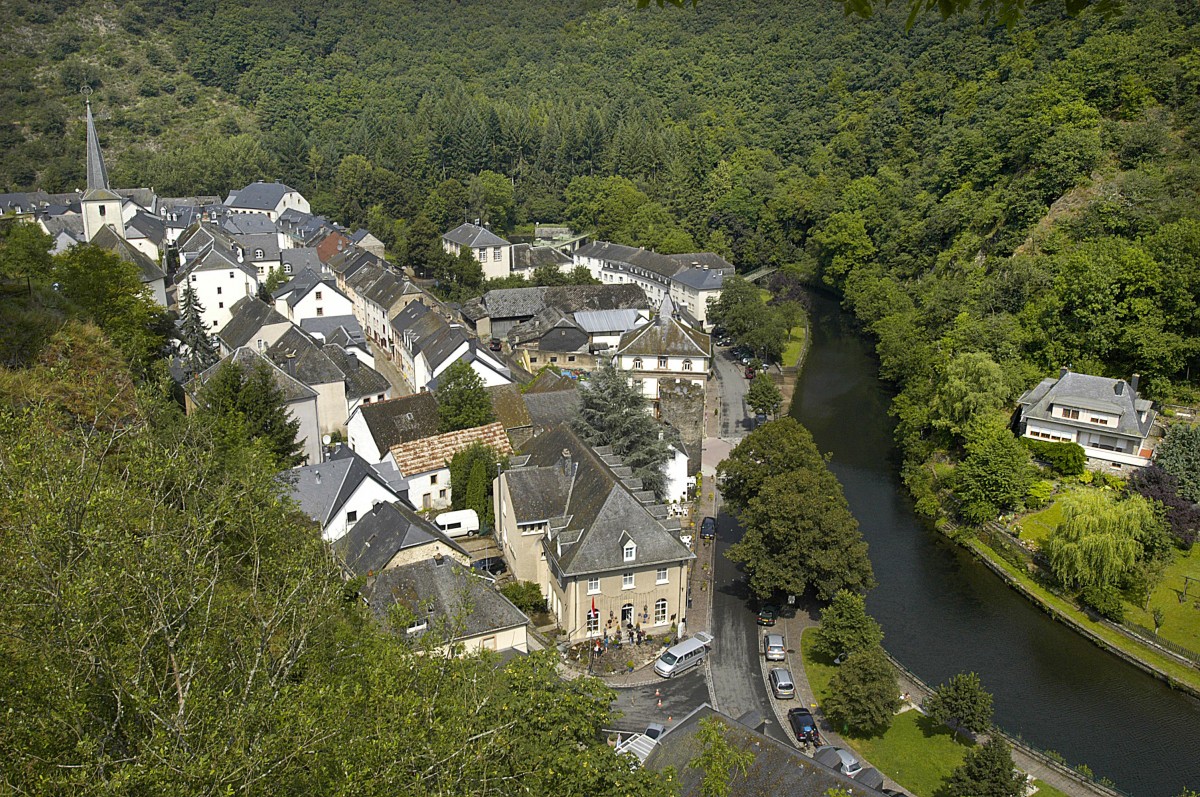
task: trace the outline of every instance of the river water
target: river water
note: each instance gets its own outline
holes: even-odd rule
[[[900,477],[888,410],[891,394],[879,380],[870,345],[831,298],[813,296],[812,343],[790,410],[811,432],[820,450],[832,454],[831,467],[845,488],[846,497],[868,543],[879,586],[868,595],[867,608],[883,627],[887,651],[928,683],[935,686],[960,671],[975,671],[995,699],[995,723],[1041,748],[1059,751],[1072,766],[1083,763],[1137,797],[1175,797],[1186,787],[1200,790],[1200,701],[1176,691],[1095,646],[1042,613],[965,552],[948,542],[916,517]]]

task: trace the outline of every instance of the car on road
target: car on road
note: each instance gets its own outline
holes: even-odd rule
[[[764,635],[763,642],[764,654],[767,661],[784,661],[787,653],[782,634],[771,634]]]
[[[768,682],[776,699],[793,699],[795,696],[795,683],[789,670],[782,668],[773,668],[768,675]]]
[[[766,657],[768,661],[781,661],[787,658],[787,647],[784,646],[784,635],[780,634],[768,634],[762,638],[762,654]]]
[[[841,748],[829,745],[817,748],[813,755],[814,759],[853,778],[857,776],[863,769],[862,765],[852,753]]]
[[[757,624],[761,626],[774,626],[778,617],[778,607],[773,604],[763,604],[757,614]]]
[[[798,742],[818,745],[820,741],[819,733],[814,716],[807,708],[797,707],[789,710],[787,714],[789,723]]]
[[[701,539],[713,540],[716,536],[716,523],[714,517],[704,517],[701,524],[700,535]]]

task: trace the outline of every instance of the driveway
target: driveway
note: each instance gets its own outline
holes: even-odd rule
[[[709,700],[709,693],[704,674],[704,668],[699,666],[682,675],[669,679],[655,678],[654,682],[632,687],[616,689],[617,698],[612,707],[622,715],[613,720],[614,727],[605,730],[641,732],[651,723],[661,723],[669,728],[693,710]]]

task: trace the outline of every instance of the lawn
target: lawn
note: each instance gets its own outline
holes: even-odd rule
[[[1069,797],[1066,794],[1040,780],[1035,780],[1034,785],[1038,790],[1030,797]]]
[[[1023,517],[1018,521],[1021,529],[1019,537],[1024,540],[1034,541],[1040,545],[1045,541],[1061,522],[1063,518],[1061,505],[1057,501],[1041,511]]]
[[[803,323],[789,330],[788,340],[782,356],[782,365],[786,367],[795,366],[803,351],[806,337],[806,327]]]
[[[937,726],[919,712],[911,710],[896,716],[889,730],[881,736],[865,739],[845,737],[848,743],[874,765],[917,797],[932,797],[946,778],[962,761],[970,744],[955,740],[944,726]],[[828,660],[817,656],[810,649],[812,629],[808,629],[802,639],[802,655],[809,683],[820,702],[827,693],[829,682],[837,668]],[[1047,797],[1056,797],[1052,791]]]
[[[1126,619],[1150,629],[1155,628],[1152,612],[1155,607],[1162,608],[1164,621],[1158,632],[1162,637],[1193,651],[1200,652],[1200,583],[1191,583],[1186,601],[1180,601],[1184,588],[1184,575],[1200,580],[1200,545],[1194,545],[1189,553],[1178,553],[1175,561],[1166,571],[1148,604],[1149,611],[1143,611],[1140,606],[1126,605]]]

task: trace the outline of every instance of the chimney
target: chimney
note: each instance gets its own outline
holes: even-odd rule
[[[286,356],[286,370],[289,376],[295,378],[295,360],[296,356],[294,352],[288,352]]]
[[[444,562],[444,555],[439,551],[434,553],[433,559],[435,566],[440,567]]]
[[[1131,390],[1135,398],[1137,394],[1139,382],[1140,374],[1134,373],[1131,378],[1130,382]]]
[[[1114,393],[1118,396],[1122,395],[1125,384],[1124,380],[1118,380],[1114,386]]]
[[[1069,367],[1063,366],[1060,369],[1060,379],[1066,376],[1070,371]]]
[[[322,478],[321,472],[318,470],[314,472],[314,478],[316,484],[321,484]]]
[[[561,451],[563,460],[562,465],[564,475],[570,476],[571,472],[571,453],[569,449],[565,448]]]

